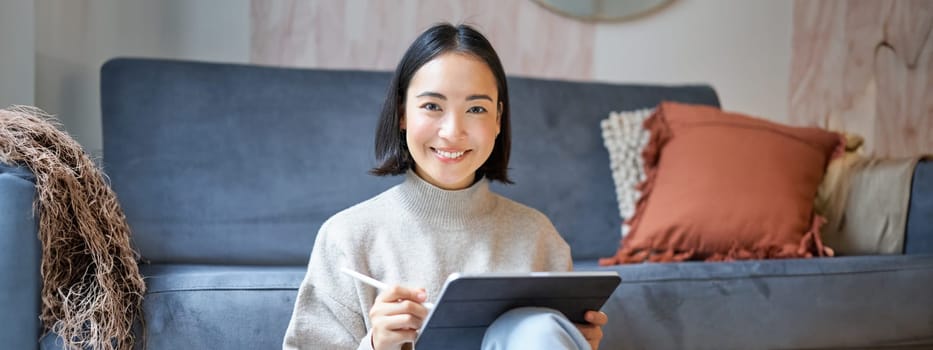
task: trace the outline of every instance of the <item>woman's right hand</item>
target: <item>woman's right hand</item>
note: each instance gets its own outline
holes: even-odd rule
[[[372,345],[375,350],[398,349],[404,344],[413,342],[417,338],[417,333],[428,313],[428,309],[421,304],[426,300],[426,291],[422,288],[409,288],[398,286],[393,287],[382,291],[377,297],[375,303],[369,313],[372,324]]]

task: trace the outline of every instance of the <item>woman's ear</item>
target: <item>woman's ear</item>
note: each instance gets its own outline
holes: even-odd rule
[[[496,119],[497,127],[496,135],[498,136],[501,129],[501,119],[504,107],[503,103],[500,100],[497,106],[497,115]]]
[[[404,131],[405,129],[405,121],[404,108],[402,107],[403,108],[399,108],[398,114],[399,118],[398,117],[399,122],[399,126],[400,130]]]

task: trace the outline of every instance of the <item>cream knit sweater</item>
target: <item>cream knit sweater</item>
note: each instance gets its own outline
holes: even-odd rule
[[[542,213],[491,192],[486,178],[463,190],[449,191],[435,187],[409,171],[402,183],[370,199],[336,214],[323,224],[316,238],[305,279],[300,287],[291,319],[285,335],[283,349],[371,349],[369,334],[371,323],[368,314],[379,291],[340,273],[340,267],[347,267],[390,284],[426,288],[429,301],[434,303],[449,273],[460,272],[570,271],[572,264],[569,247]]]

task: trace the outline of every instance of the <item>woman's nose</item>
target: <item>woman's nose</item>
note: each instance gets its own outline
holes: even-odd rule
[[[463,126],[463,118],[464,117],[454,112],[450,112],[442,120],[439,132],[439,137],[450,139],[456,139],[465,135],[465,130]]]

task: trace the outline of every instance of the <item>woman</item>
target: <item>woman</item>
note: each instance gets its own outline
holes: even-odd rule
[[[542,213],[490,192],[489,181],[511,183],[507,175],[510,144],[509,103],[505,73],[493,48],[482,34],[467,25],[439,24],[422,33],[408,49],[397,67],[379,122],[376,138],[376,154],[382,164],[371,171],[377,175],[405,175],[404,182],[370,199],[338,213],[322,225],[313,248],[307,274],[301,286],[283,346],[287,349],[398,349],[414,340],[428,310],[421,304],[436,297],[450,272],[568,271],[572,266],[569,247]],[[590,324],[572,327],[563,315],[547,309],[516,309],[500,317],[487,331],[483,346],[490,349],[515,348],[510,339],[519,339],[530,348],[597,348],[607,316],[594,310],[585,315]],[[396,286],[377,295],[378,291],[339,272],[343,266],[387,282],[419,287]],[[529,343],[534,338],[544,343]]]

